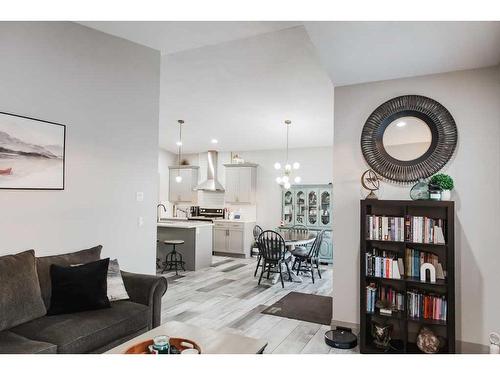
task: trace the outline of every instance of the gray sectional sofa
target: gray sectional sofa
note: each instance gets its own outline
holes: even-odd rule
[[[50,305],[51,288],[50,271],[51,264],[66,266],[100,260],[101,246],[62,255],[35,258],[33,250],[14,255],[0,256],[0,353],[101,353],[155,327],[160,324],[161,300],[167,289],[166,278],[132,273],[122,271],[122,277],[130,299],[111,302],[111,308],[67,314],[48,316],[46,312]]]

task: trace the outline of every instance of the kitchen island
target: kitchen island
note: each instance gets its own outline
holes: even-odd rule
[[[172,246],[163,244],[164,240],[183,240],[186,242],[181,245],[176,245],[176,251],[181,254],[185,263],[186,270],[193,271],[205,268],[210,267],[212,263],[213,239],[212,241],[213,225],[211,222],[176,219],[161,219],[157,224],[157,238],[160,242],[158,246],[158,256],[162,264],[165,260],[166,254],[172,250]]]

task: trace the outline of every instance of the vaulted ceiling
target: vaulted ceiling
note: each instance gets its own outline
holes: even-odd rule
[[[213,148],[226,151],[283,148],[285,144],[284,119],[293,120],[290,136],[290,147],[324,146],[333,144],[333,86],[345,85],[490,66],[500,64],[500,22],[238,22],[116,22],[82,22],[88,26],[160,50],[163,56],[160,107],[160,146],[175,152],[178,129],[176,120],[185,119],[183,148],[187,152],[198,152]],[[219,140],[216,146],[209,142],[213,137]]]

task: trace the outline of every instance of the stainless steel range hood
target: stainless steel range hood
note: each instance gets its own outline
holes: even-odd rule
[[[217,177],[217,169],[218,155],[217,151],[209,150],[207,156],[207,180],[203,182],[196,186],[195,190],[210,191],[225,192],[224,187],[218,182]]]

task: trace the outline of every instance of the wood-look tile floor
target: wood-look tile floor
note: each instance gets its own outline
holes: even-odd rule
[[[190,324],[267,340],[268,344],[264,353],[287,353],[291,354],[308,353],[322,354],[333,353],[355,353],[358,349],[350,351],[333,349],[324,343],[324,334],[330,326],[262,314],[261,311],[273,304],[291,291],[332,296],[332,266],[322,266],[322,279],[316,279],[314,285],[309,277],[303,277],[304,283],[286,282],[284,289],[279,282],[273,285],[270,281],[264,281],[258,286],[258,278],[253,276],[256,264],[256,258],[242,259],[214,256],[212,266],[204,270],[182,272],[177,276],[173,273],[164,274],[168,281],[168,289],[162,301],[162,322],[173,320],[182,321]]]

